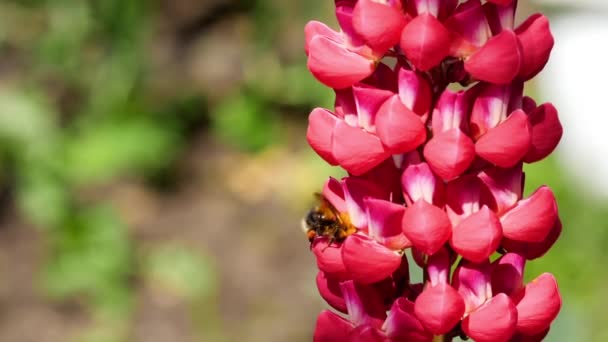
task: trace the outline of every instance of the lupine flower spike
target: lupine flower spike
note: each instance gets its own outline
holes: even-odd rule
[[[328,178],[320,194],[320,203],[303,220],[318,267],[317,288],[332,309],[319,314],[313,336],[316,342],[353,341],[451,341],[458,336],[481,342],[540,341],[546,336],[562,305],[555,276],[545,272],[526,285],[523,276],[526,261],[542,257],[558,239],[562,229],[555,197],[549,186],[542,186],[525,198],[523,164],[541,161],[554,150],[563,133],[556,108],[550,103],[539,104],[524,94],[525,83],[541,71],[548,60],[554,42],[546,16],[534,14],[519,25],[515,23],[517,0],[335,0],[338,29],[313,20],[305,27],[305,48],[310,72],[322,83],[335,91],[335,108],[315,108],[310,114],[306,140],[322,159],[347,171],[349,176],[340,179]],[[423,283],[410,282],[409,267],[422,267],[424,276]],[[405,257],[409,248],[412,259]]]

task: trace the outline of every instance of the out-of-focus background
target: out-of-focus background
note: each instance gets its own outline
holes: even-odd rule
[[[305,144],[306,115],[315,106],[331,107],[333,94],[308,75],[303,50],[303,26],[309,19],[323,20],[336,28],[332,1],[230,0],[1,0],[0,5],[0,342],[113,341],[310,341],[317,313],[325,307],[314,286],[315,264],[299,226],[316,192],[328,175],[340,176],[342,171],[326,166]],[[578,7],[551,7],[550,1],[542,1],[551,15],[557,43],[546,76],[526,89],[541,101],[555,100],[567,131],[557,155],[527,168],[527,194],[541,184],[549,184],[556,192],[564,225],[563,237],[546,257],[528,264],[527,275],[530,279],[547,270],[556,274],[563,292],[564,307],[548,341],[608,341],[605,309],[608,305],[608,217],[606,169],[605,106],[601,106],[606,72],[602,52],[591,51],[608,47],[607,16],[590,4],[577,3]],[[522,15],[537,9],[521,1]]]

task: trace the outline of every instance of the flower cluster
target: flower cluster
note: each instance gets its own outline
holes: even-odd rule
[[[314,341],[451,341],[455,336],[468,337],[476,341],[541,341],[561,308],[561,298],[553,275],[545,273],[526,285],[523,281],[524,262],[543,256],[557,240],[562,230],[554,194],[544,185],[523,199],[523,164],[541,160],[552,152],[563,134],[556,110],[551,103],[537,105],[533,99],[523,95],[524,83],[538,73],[547,62],[554,42],[546,16],[537,13],[515,27],[516,0],[360,0],[336,0],[336,15],[341,29],[337,32],[317,21],[307,23],[305,32],[309,71],[321,82],[336,91],[335,110],[316,108],[310,113],[307,142],[328,164],[341,166],[350,175],[340,180],[330,178],[323,187],[322,196],[337,214],[330,217],[317,214],[320,224],[331,224],[331,230],[310,235],[319,271],[316,284],[322,297],[343,316],[328,310],[319,315],[314,335]],[[411,283],[408,267],[417,265],[423,269],[424,283]],[[347,224],[352,232],[345,237],[335,234]],[[409,263],[404,252],[411,248],[412,259]]]

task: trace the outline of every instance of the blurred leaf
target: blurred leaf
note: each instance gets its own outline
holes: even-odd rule
[[[129,241],[126,234],[126,230],[113,211],[103,207],[81,209],[73,219],[69,221],[54,234],[54,252],[45,271],[44,285],[50,295],[56,297],[65,297],[79,293],[93,296],[93,300],[100,305],[112,307],[119,311],[124,309],[128,303],[122,293],[122,287],[126,286],[127,276],[130,268]],[[121,294],[117,296],[108,295],[112,293]]]
[[[284,83],[282,94],[286,103],[295,104],[308,104],[317,107],[333,108],[334,92],[324,86],[311,75],[303,62],[286,68],[283,73]]]
[[[100,30],[107,35],[110,41],[120,42],[121,44],[131,42],[140,37],[138,35],[148,12],[146,5],[150,2],[143,0],[132,0],[128,1],[116,0],[105,0],[103,1],[91,1],[93,13],[99,24]]]
[[[65,73],[71,70],[74,72],[76,68],[80,67],[82,56],[81,50],[85,39],[89,33],[92,25],[88,4],[84,1],[55,1],[47,6],[47,11],[49,26],[36,48],[37,50],[33,55],[44,63],[54,68],[60,67]]]
[[[69,190],[60,179],[47,169],[43,168],[39,168],[32,166],[21,168],[17,190],[17,198],[20,209],[24,212],[27,219],[39,226],[46,227],[52,227],[61,224],[69,213],[70,205],[70,195]]]
[[[179,139],[175,130],[149,118],[132,118],[134,119],[113,120],[83,129],[78,135],[68,138],[66,145],[66,168],[69,179],[81,184],[87,182],[104,182],[121,173],[130,171],[145,172],[152,171],[166,165],[174,157]]]
[[[145,257],[144,264],[144,273],[149,283],[155,286],[159,286],[173,293],[189,299],[205,297],[209,297],[215,294],[217,289],[215,272],[207,259],[183,247],[172,245],[168,245],[152,249]]]
[[[21,92],[11,91],[0,94],[0,138],[12,144],[17,148],[30,147],[34,145],[45,145],[52,139],[55,132],[54,119],[54,113],[50,106],[39,97]]]
[[[92,69],[85,69],[86,72],[84,76],[88,83],[88,87],[93,94],[83,115],[82,120],[99,120],[109,116],[123,115],[124,108],[130,101],[130,97],[136,88],[136,82],[142,71],[141,53],[133,46],[129,48],[119,48],[115,49]]]
[[[255,38],[256,42],[255,47],[261,50],[272,48],[276,40],[277,34],[277,22],[280,17],[280,13],[277,5],[270,1],[250,1],[253,5],[253,16],[255,31]]]
[[[252,95],[241,94],[237,96],[230,98],[215,107],[211,117],[214,131],[229,144],[250,151],[258,151],[269,145],[280,141],[280,129],[276,114],[257,97]]]

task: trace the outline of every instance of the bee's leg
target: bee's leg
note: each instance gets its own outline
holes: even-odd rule
[[[328,244],[324,249],[323,251],[327,248],[333,243],[336,241],[336,234],[337,234],[339,230],[339,226],[338,225],[334,225],[332,230],[330,236],[328,243]]]

